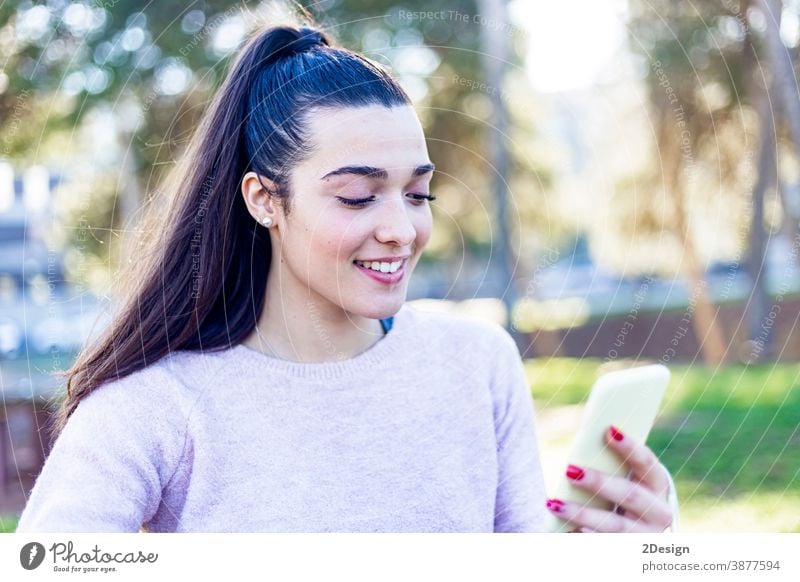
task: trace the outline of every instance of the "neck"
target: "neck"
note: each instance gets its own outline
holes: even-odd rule
[[[384,332],[379,320],[355,315],[310,292],[306,294],[269,292],[277,286],[270,282],[267,290],[264,307],[255,328],[243,343],[247,346],[279,359],[302,362],[328,362],[349,359],[367,350],[384,336]]]

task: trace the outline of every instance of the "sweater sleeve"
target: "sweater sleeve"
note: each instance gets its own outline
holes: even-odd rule
[[[520,353],[511,335],[501,327],[497,345],[495,375],[492,382],[495,430],[497,442],[498,480],[496,495],[494,532],[544,532],[546,494],[537,441],[534,408],[529,385],[526,378]]]
[[[185,426],[171,376],[152,367],[102,385],[82,399],[56,440],[35,483],[19,521],[16,532],[137,532],[156,512],[160,503],[162,490],[180,461],[185,439]]]

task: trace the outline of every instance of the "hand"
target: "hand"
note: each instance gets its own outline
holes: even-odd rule
[[[617,511],[604,510],[573,502],[567,502],[554,499],[548,500],[547,507],[556,516],[578,527],[570,533],[593,532],[612,532],[661,533],[672,524],[673,516],[668,502],[669,480],[655,454],[647,447],[622,434],[613,426],[605,433],[608,446],[630,467],[630,480],[587,468],[570,466],[567,470],[567,475],[575,486],[617,504]]]

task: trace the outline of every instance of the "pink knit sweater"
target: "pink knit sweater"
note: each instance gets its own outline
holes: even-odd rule
[[[218,352],[176,352],[138,372],[100,387],[82,401],[56,442],[33,489],[18,526],[18,532],[332,532],[443,532],[542,531],[545,512],[545,493],[537,446],[532,401],[517,347],[505,329],[472,317],[432,313],[406,303],[395,316],[392,330],[369,349],[346,361],[305,363],[275,359],[242,345]]]

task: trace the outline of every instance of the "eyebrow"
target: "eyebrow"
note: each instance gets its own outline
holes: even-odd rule
[[[321,179],[323,180],[329,177],[337,175],[347,175],[345,174],[365,176],[371,178],[384,179],[388,179],[388,173],[386,169],[360,165],[353,166],[343,166],[325,174]],[[415,167],[413,173],[414,176],[420,176],[435,170],[435,164],[429,163]]]

